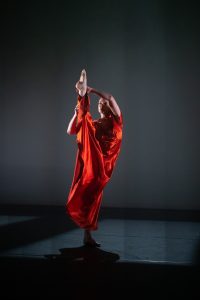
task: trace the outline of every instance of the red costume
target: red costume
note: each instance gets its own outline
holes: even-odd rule
[[[76,159],[73,179],[66,205],[66,211],[75,223],[80,227],[85,229],[96,230],[97,228],[97,221],[103,193],[103,188],[109,180],[111,176],[118,156],[120,151],[120,147],[122,139],[122,129],[123,125],[122,114],[118,117],[111,114],[107,117],[96,120],[92,120],[90,112],[90,100],[87,94],[84,97],[78,96],[79,109],[77,119],[77,128],[76,132],[78,149]]]

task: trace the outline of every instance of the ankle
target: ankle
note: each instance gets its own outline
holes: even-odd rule
[[[87,230],[87,228],[84,232],[84,238],[92,238],[90,230]]]

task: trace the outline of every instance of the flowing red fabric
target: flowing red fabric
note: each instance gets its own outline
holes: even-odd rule
[[[103,194],[103,189],[111,177],[120,149],[122,138],[122,126],[123,128],[122,113],[119,118],[111,114],[108,118],[93,120],[90,113],[90,99],[87,93],[84,97],[78,96],[77,102],[79,105],[79,109],[77,119],[77,126],[76,139],[78,147],[75,166],[73,179],[66,205],[66,210],[71,218],[79,227],[92,230],[96,230],[98,227],[98,216]]]

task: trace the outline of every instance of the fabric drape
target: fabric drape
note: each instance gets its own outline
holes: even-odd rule
[[[73,178],[66,204],[66,210],[71,218],[79,227],[92,230],[96,230],[98,227],[98,216],[103,194],[103,189],[111,177],[120,149],[122,138],[122,126],[123,128],[122,114],[118,117],[111,114],[106,118],[101,118],[97,120],[93,120],[90,111],[90,99],[87,93],[84,97],[78,96],[77,101],[79,108],[77,119],[76,141],[78,146]]]

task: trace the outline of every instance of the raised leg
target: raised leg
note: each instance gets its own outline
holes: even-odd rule
[[[76,89],[78,90],[79,94],[79,95],[83,97],[86,93],[87,89],[87,77],[85,69],[84,68],[81,72],[80,78],[78,82],[76,84]]]

